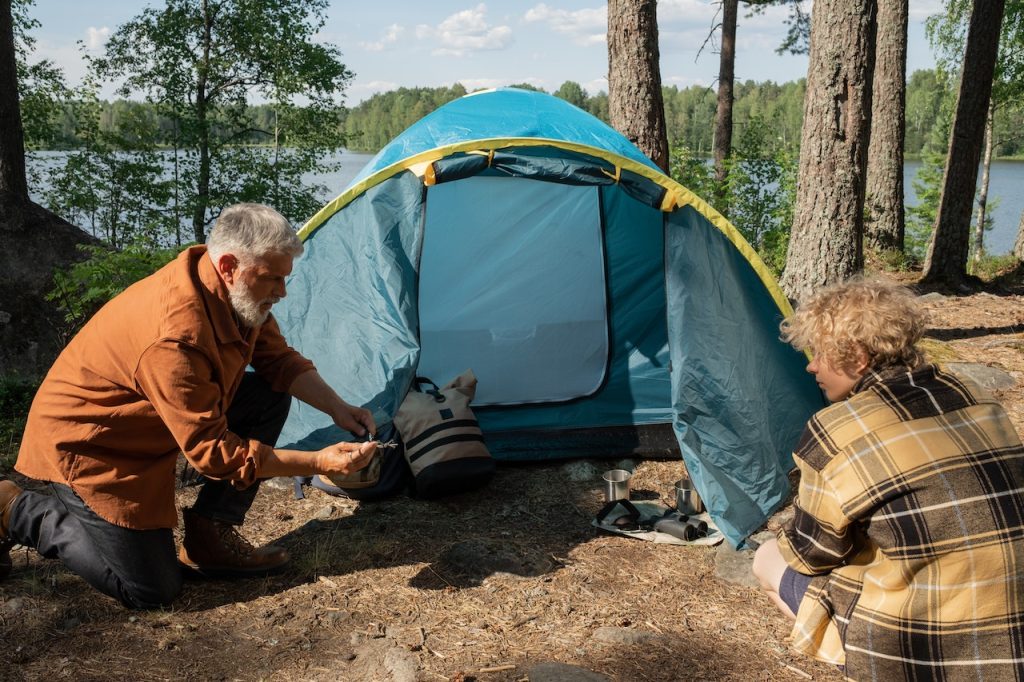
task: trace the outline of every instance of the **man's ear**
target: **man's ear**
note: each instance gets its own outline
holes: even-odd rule
[[[219,256],[215,263],[216,270],[224,281],[229,285],[234,285],[239,271],[239,260],[234,254],[226,253]]]

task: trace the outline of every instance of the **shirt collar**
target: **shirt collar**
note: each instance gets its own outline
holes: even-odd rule
[[[851,391],[851,395],[867,390],[880,383],[888,383],[895,379],[902,377],[908,377],[923,370],[928,370],[930,366],[926,365],[913,368],[900,364],[895,365],[888,365],[883,367],[870,369],[867,373],[860,378]]]
[[[207,255],[207,249],[205,245],[200,245],[189,248],[189,256],[193,261],[201,283],[204,300],[213,326],[219,341],[223,343],[233,343],[246,341],[237,323],[227,287],[218,274],[211,259]]]

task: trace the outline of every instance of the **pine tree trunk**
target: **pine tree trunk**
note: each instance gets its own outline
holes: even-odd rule
[[[781,284],[789,297],[799,301],[820,287],[839,282],[862,270],[863,212],[874,55],[876,4],[874,0],[817,0],[813,5],[811,38],[795,211],[786,265]]]
[[[982,177],[978,194],[978,210],[974,236],[974,248],[973,263],[978,264],[984,255],[984,235],[986,219],[988,193],[990,181],[990,172],[993,149],[994,102],[990,98],[986,119],[984,153],[982,165]]]
[[[722,22],[720,64],[714,139],[714,157],[716,186],[715,197],[716,208],[723,213],[728,213],[728,208],[726,204],[728,171],[727,162],[731,154],[731,146],[733,123],[735,45],[738,5],[738,0],[723,0],[723,18]]]
[[[15,200],[28,201],[23,132],[17,82],[17,72],[11,0],[0,0],[0,93],[4,93],[0,98],[0,193],[9,193]]]
[[[871,249],[903,251],[905,230],[903,169],[904,159],[908,0],[878,0],[878,16],[872,103],[871,130],[868,157],[866,195],[865,242]]]
[[[607,37],[609,58],[608,91],[609,118],[611,125],[631,141],[663,170],[668,171],[668,147],[660,73],[656,0],[609,0]]]
[[[975,0],[969,24],[963,66],[935,228],[928,250],[922,283],[928,285],[941,284],[950,287],[960,286],[966,278],[971,217],[985,125],[985,116],[990,99],[1005,0]]]

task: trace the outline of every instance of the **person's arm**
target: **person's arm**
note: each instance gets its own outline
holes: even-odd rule
[[[317,474],[332,475],[348,475],[367,466],[376,452],[377,443],[373,441],[361,443],[343,442],[328,446],[318,451],[302,451],[279,449],[272,449],[264,454],[261,464],[261,476],[267,478],[275,477],[304,476]]]
[[[376,426],[370,411],[347,403],[327,384],[316,370],[312,369],[297,376],[288,389],[289,394],[330,416],[336,425],[358,436],[376,433]]]
[[[832,485],[804,460],[797,456],[796,461],[800,471],[800,483],[797,498],[794,503],[794,518],[782,527],[778,535],[778,548],[784,559],[794,570],[807,575],[823,574],[847,563],[856,550],[852,521],[843,512],[839,503],[839,497]]]

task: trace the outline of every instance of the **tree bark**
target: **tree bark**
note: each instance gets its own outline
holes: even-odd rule
[[[781,283],[789,298],[800,300],[820,287],[839,282],[863,269],[863,212],[873,72],[876,7],[875,0],[817,0],[813,5],[810,53],[804,111],[796,203],[786,265]]]
[[[739,0],[722,0],[723,16],[721,34],[720,64],[714,139],[714,156],[716,188],[715,193],[716,208],[724,213],[729,212],[726,205],[728,172],[727,161],[731,155],[731,147],[733,123],[735,45],[738,5]]]
[[[608,95],[610,124],[631,141],[664,171],[668,173],[668,147],[660,73],[656,0],[608,0],[608,16],[609,90]]]
[[[969,247],[971,217],[985,125],[985,116],[990,99],[1005,0],[975,0],[969,24],[963,66],[935,228],[928,250],[922,284],[958,287],[965,282]]]
[[[14,38],[11,0],[0,0],[0,93],[4,93],[0,98],[0,192],[9,193],[17,200],[28,201],[28,193],[25,160],[23,127],[21,118],[17,79],[17,65]]]
[[[987,200],[990,181],[990,170],[993,151],[994,101],[990,99],[986,117],[984,152],[982,167],[982,177],[978,194],[978,210],[974,236],[974,248],[973,263],[978,264],[984,255],[984,237],[987,208]]]
[[[97,241],[78,228],[30,201],[28,192],[11,9],[11,0],[0,0],[0,94],[0,177],[0,280],[0,374],[18,373],[36,376],[45,370],[65,342],[61,315],[45,295],[52,285],[52,271],[82,258],[76,246]]]
[[[1018,227],[1018,231],[1013,251],[1013,254],[1019,262],[1024,262],[1024,211],[1022,211]]]
[[[871,130],[868,158],[866,196],[865,241],[869,247],[879,250],[903,250],[905,230],[903,165],[904,161],[908,0],[878,0],[878,15],[872,102]]]

